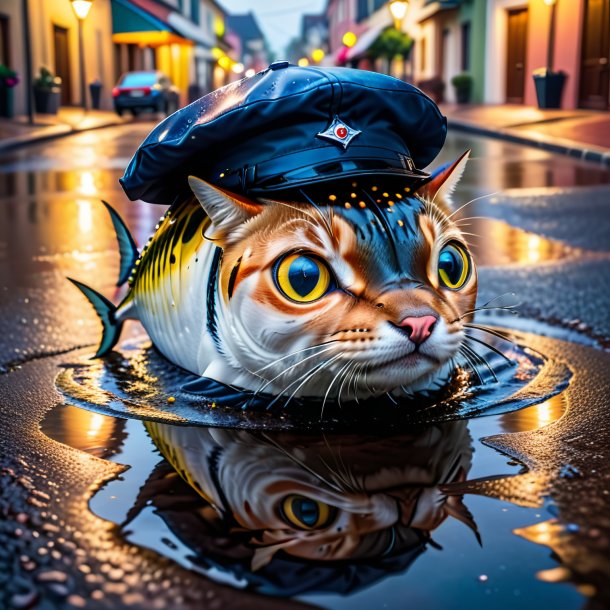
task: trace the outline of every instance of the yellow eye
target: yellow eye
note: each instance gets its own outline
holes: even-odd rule
[[[304,496],[296,495],[288,495],[281,503],[280,510],[280,514],[283,520],[289,525],[302,529],[311,530],[324,528],[330,525],[336,517],[337,509],[334,507],[324,503]]]
[[[440,251],[438,262],[438,272],[440,280],[445,286],[451,289],[456,290],[460,289],[465,283],[469,276],[470,268],[470,260],[468,255],[464,248],[456,243],[449,243]]]
[[[276,285],[285,296],[294,301],[301,303],[309,303],[318,299],[328,292],[332,283],[332,277],[326,265],[322,262],[310,256],[296,253],[286,256],[276,264],[274,274]]]

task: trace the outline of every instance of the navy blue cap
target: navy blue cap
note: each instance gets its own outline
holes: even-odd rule
[[[156,126],[139,147],[120,181],[129,198],[168,204],[187,186],[187,175],[195,175],[227,190],[255,197],[262,197],[286,190],[339,178],[390,175],[413,181],[429,176],[422,170],[438,155],[446,136],[446,119],[432,100],[412,85],[384,74],[345,68],[298,67],[285,62],[276,62],[264,71],[214,91],[173,114]]]

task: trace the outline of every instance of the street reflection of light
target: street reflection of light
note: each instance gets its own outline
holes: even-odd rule
[[[556,419],[554,412],[553,406],[550,401],[547,401],[537,406],[537,414],[539,426],[542,427],[550,423]]]
[[[90,202],[86,200],[78,200],[76,201],[78,208],[78,225],[81,232],[86,233],[90,232],[93,227],[93,220],[92,207]]]
[[[541,254],[540,250],[541,242],[541,238],[535,235],[531,235],[528,239],[527,246],[527,257],[529,262],[537,262],[540,258]]]
[[[80,193],[86,196],[95,196],[97,193],[97,188],[95,184],[95,178],[93,172],[85,171],[80,174],[80,183],[78,189]]]
[[[91,418],[89,422],[89,427],[87,431],[87,436],[92,437],[98,435],[104,424],[106,419],[103,415],[99,414],[92,414]]]
[[[548,520],[550,521],[541,522],[525,528],[514,529],[515,534],[535,543],[548,546],[553,539],[553,537],[558,535],[560,533],[561,529],[556,520]]]

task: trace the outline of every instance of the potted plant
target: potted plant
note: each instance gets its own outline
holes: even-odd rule
[[[12,118],[13,114],[13,89],[19,82],[18,73],[2,64],[0,64],[0,117]]]
[[[45,67],[41,67],[39,75],[34,81],[34,99],[36,112],[47,114],[57,114],[60,105],[61,89],[61,78],[56,76],[49,70]]]
[[[451,81],[456,93],[457,104],[466,104],[470,102],[471,96],[473,78],[468,73],[462,73],[454,76]]]
[[[534,71],[533,75],[539,109],[555,109],[561,107],[562,96],[566,75],[564,72],[560,71],[555,72],[549,68],[541,68]]]

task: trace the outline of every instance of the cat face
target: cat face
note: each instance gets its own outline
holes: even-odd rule
[[[461,497],[448,495],[443,486],[463,481],[470,466],[470,437],[464,421],[429,428],[419,433],[383,438],[349,436],[324,438],[284,434],[268,437],[242,431],[196,428],[147,423],[147,429],[160,450],[184,478],[209,502],[236,533],[252,532],[247,538],[253,551],[252,566],[255,571],[268,563],[278,551],[307,560],[334,561],[380,557],[417,544],[449,516],[459,519],[476,531],[471,515],[461,502]]]
[[[210,235],[223,249],[220,277],[221,309],[219,323],[225,352],[233,366],[251,372],[254,388],[277,394],[354,399],[428,386],[446,374],[463,341],[463,321],[476,302],[476,271],[463,236],[435,198],[450,176],[461,172],[456,164],[446,174],[414,195],[407,190],[389,193],[375,187],[358,188],[356,184],[313,205],[270,201],[260,204],[233,198],[199,181],[191,180],[192,187],[214,223]]]

